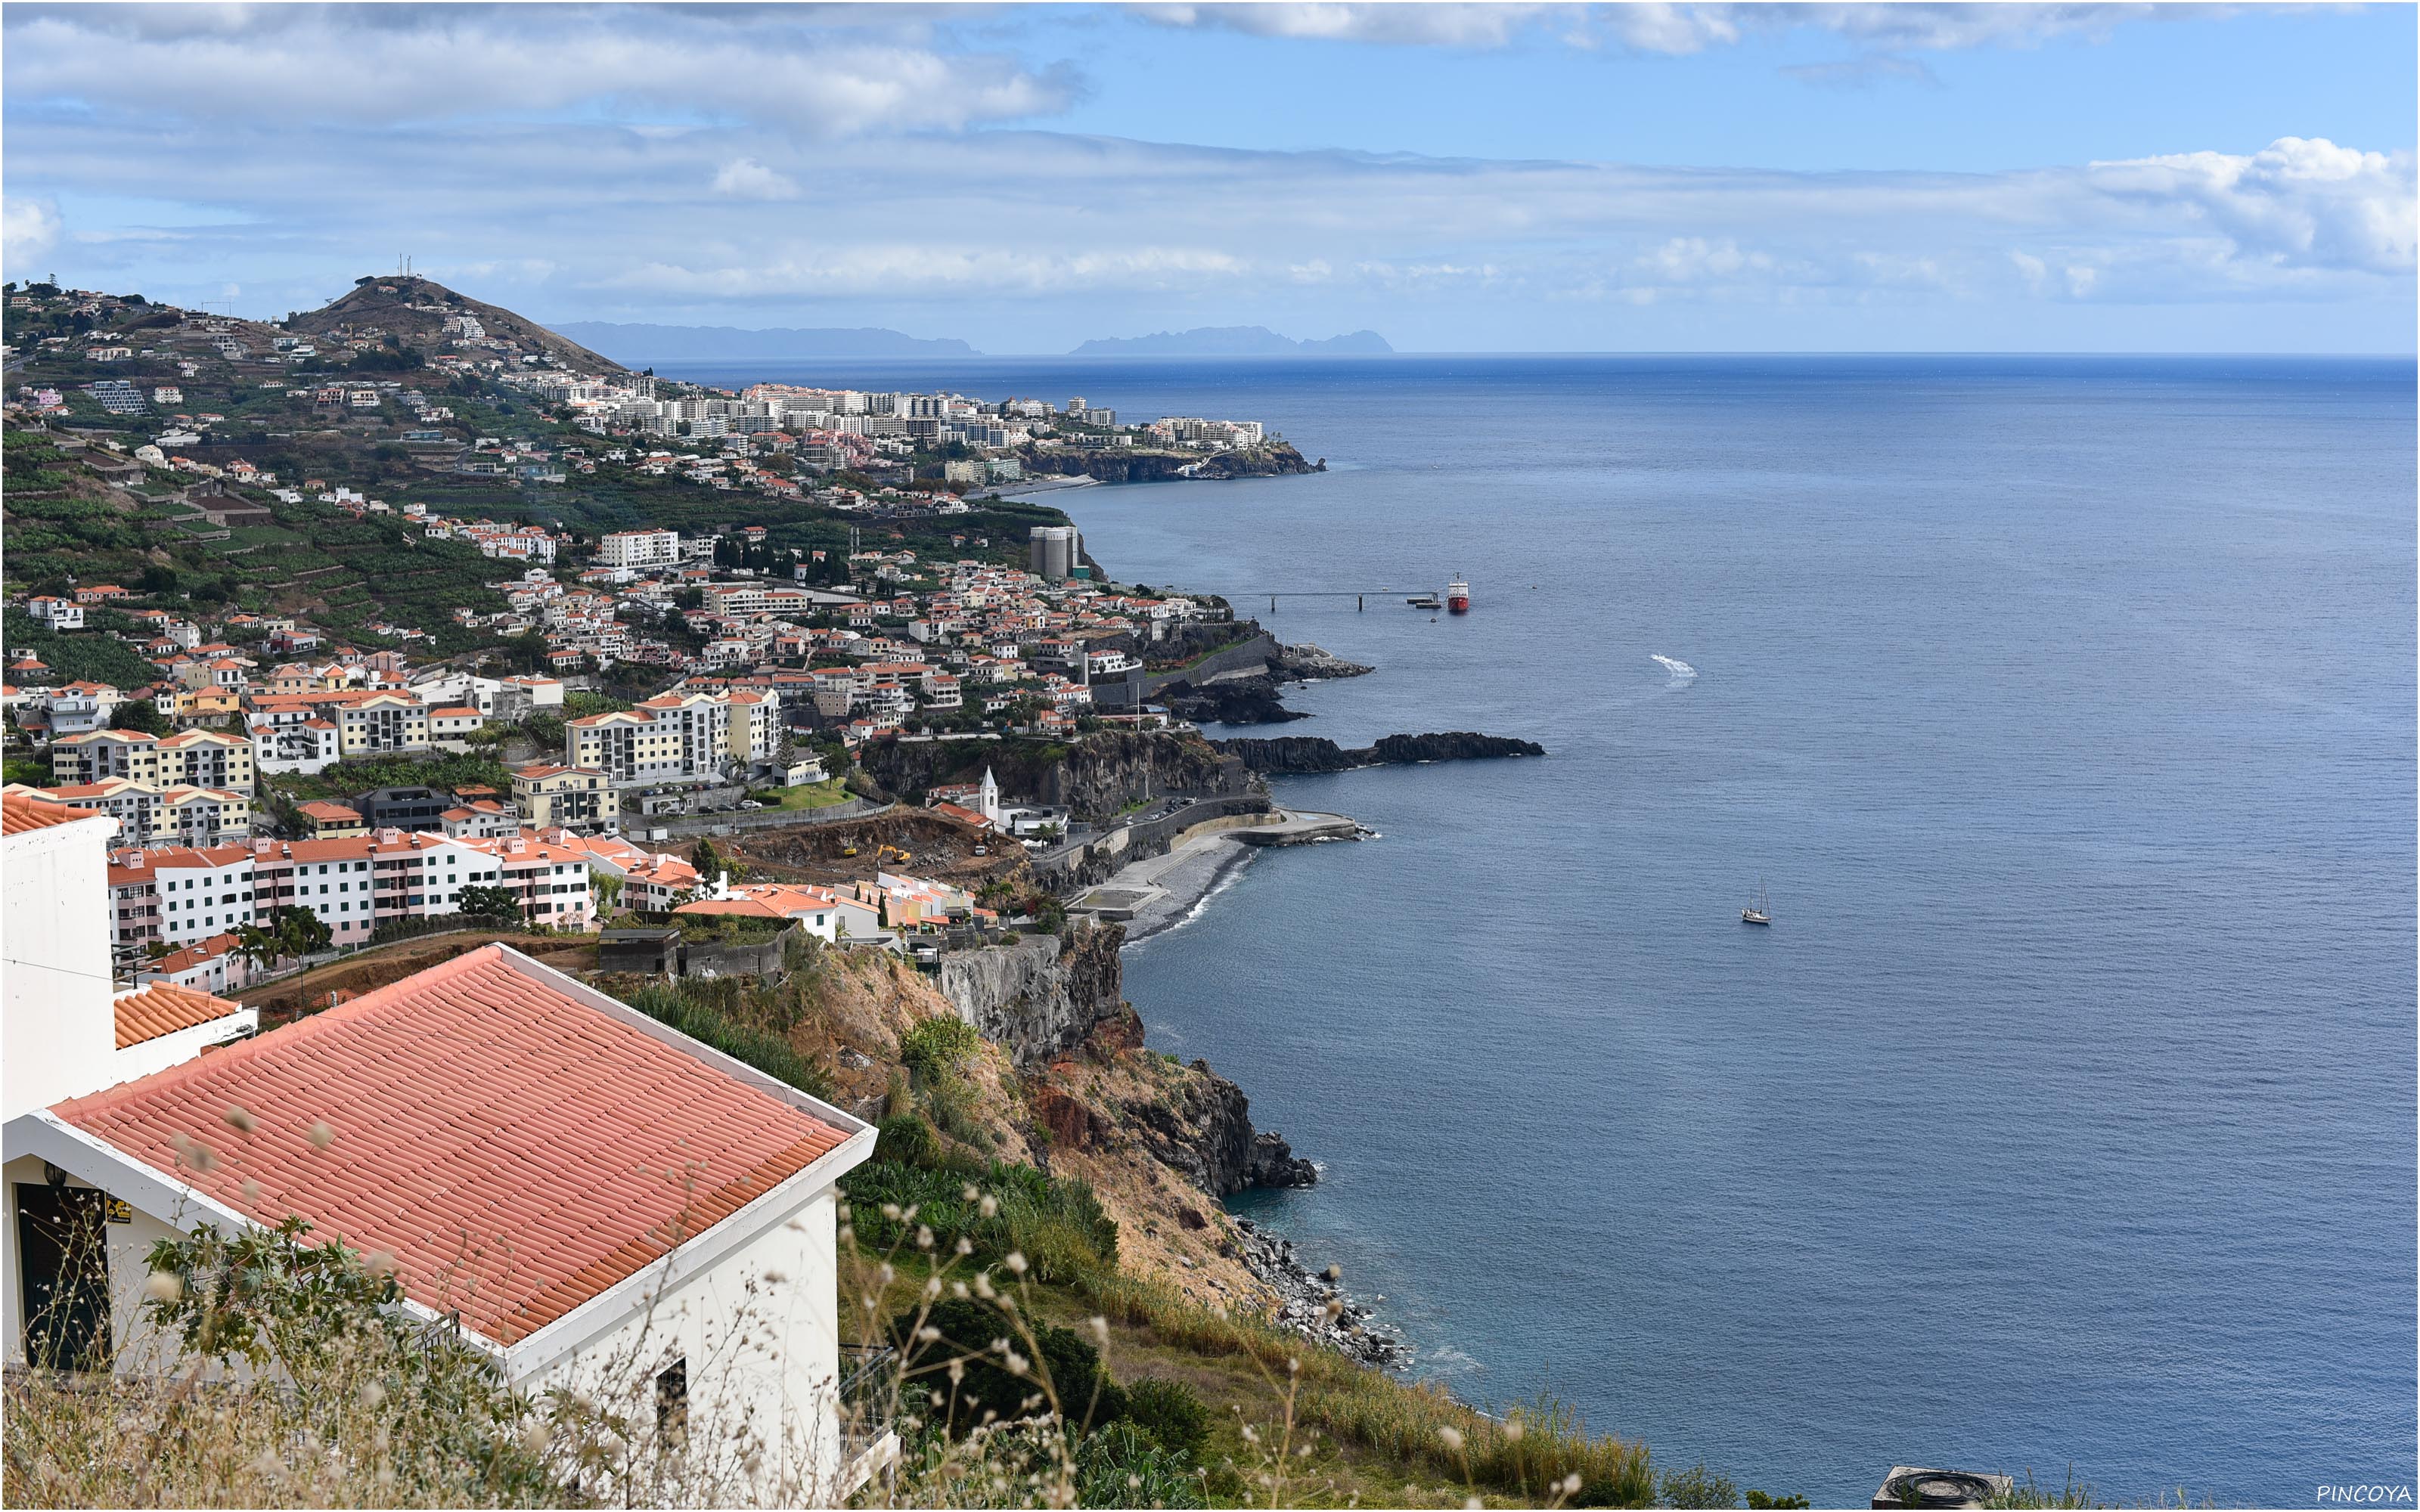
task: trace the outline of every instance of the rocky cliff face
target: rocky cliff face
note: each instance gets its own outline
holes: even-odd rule
[[[1465,732],[1388,735],[1368,748],[1341,748],[1333,741],[1318,737],[1249,737],[1212,742],[1221,752],[1240,758],[1249,769],[1259,773],[1309,774],[1345,771],[1367,765],[1544,755],[1544,748],[1529,741]]]
[[[1193,1073],[1151,1101],[1128,1101],[1123,1107],[1125,1120],[1148,1153],[1211,1195],[1221,1197],[1256,1186],[1296,1187],[1312,1185],[1318,1178],[1312,1163],[1294,1156],[1285,1139],[1274,1133],[1255,1133],[1249,1119],[1248,1100],[1238,1086],[1214,1072],[1206,1061],[1197,1060],[1189,1067]]]
[[[1274,723],[1309,717],[1281,704],[1282,684],[1365,675],[1374,669],[1339,657],[1310,643],[1284,645],[1264,635],[1244,648],[1259,654],[1254,664],[1237,665],[1233,656],[1221,658],[1206,669],[1189,671],[1184,678],[1168,683],[1156,691],[1173,713],[1195,721],[1237,724]]]
[[[860,763],[889,792],[911,802],[933,785],[975,780],[988,764],[1008,798],[1069,807],[1079,819],[1099,823],[1145,795],[1243,793],[1249,789],[1249,776],[1197,735],[1106,730],[1064,744],[1032,740],[920,742],[876,741],[861,752]]]
[[[1121,926],[1075,926],[1066,936],[1029,936],[1006,945],[950,952],[939,960],[938,987],[959,1015],[988,1040],[1002,1046],[1020,1070],[1073,1051],[1126,1013],[1118,951],[1125,935]]]
[[[1324,471],[1324,465],[1308,462],[1291,444],[1279,444],[1220,454],[1205,459],[1195,454],[1109,450],[1078,452],[1028,450],[1022,454],[1028,471],[1044,474],[1088,475],[1106,483],[1132,483],[1172,480],[1184,476],[1181,470],[1193,466],[1195,477],[1218,479],[1295,474]]]
[[[1157,1068],[1156,1058],[1141,1051],[1142,1026],[1122,996],[1121,927],[1080,927],[1065,938],[1033,937],[1004,946],[948,953],[941,959],[938,987],[959,1015],[1004,1050],[1020,1072],[1033,1070],[1079,1053],[1105,1066],[1135,1056]],[[1050,1077],[1039,1078],[1028,1101],[1056,1144],[1078,1151],[1124,1144],[1137,1147],[1212,1196],[1222,1197],[1253,1186],[1307,1186],[1316,1181],[1316,1171],[1277,1134],[1254,1131],[1242,1089],[1197,1059],[1187,1072],[1170,1065],[1147,1079],[1109,1078],[1080,1098]]]

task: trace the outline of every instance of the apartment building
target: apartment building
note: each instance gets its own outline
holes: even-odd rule
[[[247,841],[207,847],[136,847],[112,853],[108,870],[114,944],[121,962],[132,962],[153,941],[178,949],[256,922],[253,847]]]
[[[255,791],[256,756],[250,738],[217,731],[192,730],[163,738],[134,731],[98,730],[55,740],[51,751],[53,781],[59,785],[85,785],[120,779],[160,787],[191,786],[250,795]]]
[[[311,717],[284,723],[262,721],[251,725],[256,772],[316,774],[341,759],[341,734],[335,724],[324,718]]]
[[[642,569],[676,566],[681,561],[679,535],[675,530],[613,532],[600,538],[595,561],[597,564],[616,568]]]
[[[118,839],[132,845],[178,844],[205,847],[249,838],[251,817],[250,801],[243,794],[181,785],[167,787],[114,777],[95,783],[63,785],[48,789],[8,788],[35,803],[79,808],[108,815],[119,823]]]
[[[342,755],[349,759],[430,748],[429,711],[415,699],[397,692],[363,693],[341,701],[334,706]]]
[[[770,761],[779,748],[782,729],[779,702],[771,694],[674,692],[644,701],[632,709],[572,719],[566,726],[566,759],[571,767],[602,772],[616,786],[721,778],[733,765],[747,770]]]
[[[535,764],[517,769],[513,775],[513,801],[522,819],[538,829],[559,828],[581,833],[610,833],[618,828],[619,798],[609,774],[597,769]]]

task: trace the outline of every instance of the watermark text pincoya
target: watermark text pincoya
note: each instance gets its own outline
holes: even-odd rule
[[[2321,1484],[2316,1488],[2315,1502],[2323,1504],[2386,1506],[2413,1506],[2413,1489],[2409,1484],[2396,1485],[2370,1483],[2347,1485]]]

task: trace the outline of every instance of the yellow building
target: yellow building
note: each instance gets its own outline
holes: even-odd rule
[[[185,785],[252,795],[255,791],[254,749],[250,739],[214,730],[191,730],[163,738],[137,731],[95,731],[54,742],[51,752],[54,783],[77,786],[118,778],[161,788]]]
[[[367,835],[369,828],[360,812],[347,805],[324,800],[314,800],[296,805],[296,812],[308,839],[319,840]]]
[[[397,693],[366,693],[339,702],[334,711],[340,734],[340,751],[346,759],[428,748],[430,744],[428,712],[418,700]]]
[[[607,832],[618,826],[619,798],[607,773],[598,769],[535,764],[517,769],[513,775],[513,797],[526,825],[538,829],[559,827],[583,833]]]

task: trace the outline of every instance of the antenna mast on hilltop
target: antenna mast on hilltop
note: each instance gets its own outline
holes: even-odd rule
[[[396,277],[411,277],[411,259],[409,254],[398,254]]]

